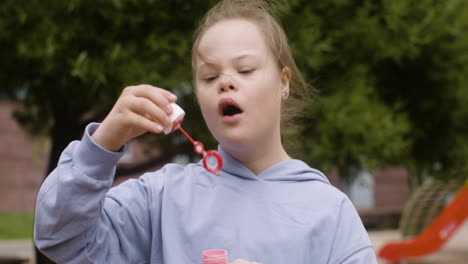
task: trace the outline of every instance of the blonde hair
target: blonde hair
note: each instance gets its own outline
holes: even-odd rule
[[[304,102],[303,98],[311,96],[308,93],[313,89],[304,79],[295,62],[288,43],[288,40],[283,28],[276,17],[269,3],[264,0],[222,0],[207,12],[195,33],[195,38],[192,50],[192,65],[193,75],[196,76],[196,70],[195,63],[198,56],[200,56],[198,49],[201,38],[208,29],[220,21],[232,19],[245,19],[254,23],[258,26],[263,33],[268,47],[276,62],[280,69],[289,68],[291,73],[290,96],[287,100],[283,100],[281,122],[283,126],[291,121],[301,113],[304,106]]]

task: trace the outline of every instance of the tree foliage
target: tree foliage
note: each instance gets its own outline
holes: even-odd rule
[[[23,107],[16,115],[18,121],[33,135],[43,134],[51,136],[52,144],[51,168],[55,166],[59,154],[70,141],[78,138],[85,125],[91,121],[101,120],[109,110],[125,86],[135,84],[147,83],[168,89],[180,94],[182,98],[187,94],[183,88],[190,85],[191,80],[190,61],[191,37],[197,22],[209,6],[209,2],[202,3],[183,1],[80,1],[32,0],[27,2],[3,1],[0,5],[0,19],[1,71],[2,92],[20,101]],[[162,146],[168,149],[170,141],[159,140]],[[193,109],[193,100],[187,100],[186,104]]]
[[[468,2],[460,0],[437,1],[433,0],[413,1],[402,0],[356,1],[335,0],[310,2],[297,0],[292,2],[291,8],[283,18],[295,52],[303,70],[320,91],[320,99],[308,108],[300,141],[296,148],[309,163],[325,168],[338,165],[343,175],[349,175],[349,169],[369,165],[394,164],[405,165],[417,175],[428,174],[447,178],[456,177],[466,177],[468,122],[467,108],[468,98]]]

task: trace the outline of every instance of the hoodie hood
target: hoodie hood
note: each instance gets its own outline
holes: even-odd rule
[[[240,162],[228,153],[220,146],[218,146],[218,151],[223,159],[223,166],[220,173],[226,173],[234,176],[251,180],[263,181],[313,181],[317,180],[330,185],[330,183],[326,176],[320,171],[312,168],[302,161],[295,159],[291,159],[280,162],[266,169],[258,175],[256,175]],[[202,167],[203,165],[201,161],[199,163]]]

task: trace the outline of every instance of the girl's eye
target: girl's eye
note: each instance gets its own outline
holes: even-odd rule
[[[248,74],[252,73],[255,69],[242,69],[244,70],[240,70],[239,73],[242,74]]]
[[[218,77],[216,76],[209,76],[205,78],[204,77],[204,81],[209,82],[213,81]]]

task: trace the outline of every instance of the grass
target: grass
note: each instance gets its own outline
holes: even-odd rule
[[[24,213],[25,214],[17,213],[0,213],[0,239],[25,239],[29,238],[32,239],[33,235],[33,224],[34,218],[32,213],[28,214]]]

